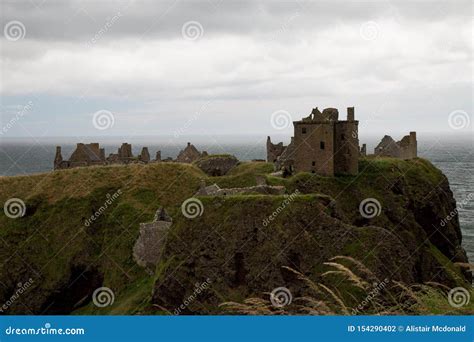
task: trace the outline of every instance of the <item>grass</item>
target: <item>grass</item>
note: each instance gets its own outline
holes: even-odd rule
[[[349,260],[330,260],[325,264],[319,261],[322,255],[339,253],[362,260],[376,274],[383,260],[388,265],[395,256],[383,257],[393,246],[383,244],[384,240],[393,241],[371,226],[383,227],[408,241],[424,238],[419,224],[408,208],[407,197],[416,204],[444,179],[443,174],[424,159],[405,161],[388,158],[361,159],[360,169],[365,171],[357,176],[325,177],[303,173],[287,178],[271,176],[273,165],[265,162],[241,162],[224,177],[209,177],[194,165],[174,163],[160,163],[78,168],[28,176],[0,177],[0,200],[2,204],[10,198],[20,198],[26,203],[26,216],[13,220],[0,211],[0,237],[3,243],[0,253],[0,259],[4,261],[0,269],[0,299],[8,298],[17,284],[31,277],[36,280],[23,299],[35,313],[40,313],[46,299],[75,281],[73,269],[77,267],[100,274],[103,285],[113,289],[115,296],[114,305],[100,310],[90,303],[74,311],[75,314],[162,314],[167,312],[156,306],[152,293],[158,284],[169,285],[171,293],[182,285],[168,284],[171,274],[182,282],[188,292],[193,283],[213,272],[221,275],[222,280],[214,280],[210,297],[196,308],[206,313],[220,313],[218,304],[226,301],[241,302],[255,294],[250,286],[231,285],[235,251],[245,253],[247,277],[260,279],[255,288],[267,284],[258,271],[266,266],[269,260],[276,264],[295,267],[284,263],[294,254],[307,263],[306,286],[313,287],[333,299],[329,302],[315,295],[307,300],[315,305],[305,304],[310,313],[345,313],[366,295],[365,282],[370,283]],[[203,180],[208,184],[216,183],[222,187],[240,187],[257,185],[257,177],[265,178],[269,185],[285,185],[288,193],[300,192],[269,226],[262,227],[262,221],[282,206],[285,196],[241,195],[222,198],[202,197],[205,215],[192,221],[181,216],[181,202],[195,194]],[[174,220],[165,258],[157,267],[155,275],[150,275],[137,265],[132,256],[133,246],[139,234],[139,222],[149,222],[159,206],[165,207]],[[420,302],[414,301],[407,312],[468,312],[470,307],[455,310],[445,305],[445,293],[439,288],[424,284],[414,287],[404,284],[406,288],[413,290]],[[459,267],[455,265],[432,244],[428,242],[421,249],[433,264],[445,271],[447,281],[459,285],[464,284]],[[360,221],[358,206],[361,200],[368,197],[379,198],[383,209],[380,215],[369,222]],[[88,227],[84,222],[101,208],[110,196],[120,190],[122,194]],[[239,305],[256,305],[251,312],[276,312],[264,305],[263,299],[256,299]],[[388,304],[394,311],[399,310],[397,301],[385,297]],[[19,303],[11,308],[13,313],[25,313],[25,308]],[[391,188],[398,180],[403,187],[403,194]],[[394,289],[392,294],[408,296],[408,290]],[[194,266],[188,258],[192,251],[197,255]],[[219,268],[218,262],[228,260],[228,268]],[[368,313],[383,313],[371,306]],[[280,270],[271,269],[272,275],[279,274]]]
[[[288,266],[283,267],[295,274],[300,282],[305,283],[306,291],[303,296],[293,298],[289,289],[292,300],[280,302],[281,306],[275,306],[269,293],[265,298],[255,297],[246,299],[241,302],[225,302],[220,305],[227,314],[258,315],[403,315],[437,315],[441,314],[464,315],[474,315],[474,303],[468,300],[465,294],[461,301],[452,303],[446,287],[439,284],[406,284],[390,279],[378,279],[376,275],[362,263],[354,258],[343,256],[337,256],[324,263],[332,269],[320,275],[320,281],[316,282],[300,272]],[[464,288],[470,297],[474,296],[473,288],[466,284]],[[465,305],[457,307],[463,300]],[[338,281],[333,280],[337,274]]]

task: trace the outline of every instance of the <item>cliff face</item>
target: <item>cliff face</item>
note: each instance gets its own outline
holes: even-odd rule
[[[25,216],[14,219],[0,213],[1,238],[0,303],[10,303],[3,313],[29,314],[34,313],[124,314],[172,312],[186,302],[191,301],[179,312],[201,314],[221,312],[219,304],[226,301],[240,301],[248,297],[258,296],[280,286],[290,287],[297,297],[306,296],[307,290],[285,266],[289,266],[317,282],[326,268],[324,262],[337,255],[350,256],[360,261],[380,278],[409,284],[435,282],[451,287],[470,282],[470,275],[454,264],[468,262],[461,244],[461,234],[454,200],[445,176],[428,162],[420,159],[405,161],[389,159],[361,160],[359,176],[325,177],[303,174],[286,179],[269,176],[273,166],[265,163],[243,163],[222,177],[209,177],[193,165],[157,164],[75,169],[28,177],[0,178],[0,199],[2,203],[13,197],[23,199],[26,206]],[[173,220],[155,273],[138,266],[133,259],[133,247],[139,235],[139,223],[151,221],[158,206],[165,207]],[[181,204],[198,190],[202,179],[209,184],[216,182],[223,188],[255,185],[262,176],[271,184],[285,186],[289,195],[242,195],[223,197],[201,197],[202,215],[191,219],[182,214]],[[114,304],[103,309],[92,304],[93,291],[102,286],[113,289]],[[368,199],[380,205],[375,212],[361,212],[360,204]],[[20,286],[31,278],[33,283],[12,301]],[[354,293],[335,283],[341,296],[352,297]],[[208,289],[196,295],[196,288],[205,283]]]

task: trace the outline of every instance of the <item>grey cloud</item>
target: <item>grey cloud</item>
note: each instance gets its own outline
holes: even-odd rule
[[[76,0],[54,1],[45,0],[44,2],[10,1],[2,2],[2,25],[11,20],[19,20],[27,27],[27,38],[35,40],[64,40],[68,41],[89,39],[109,21],[120,13],[120,18],[107,33],[107,38],[118,37],[138,37],[167,39],[179,37],[183,23],[194,19],[204,26],[206,34],[269,34],[280,29],[292,16],[299,15],[291,25],[303,29],[321,29],[330,28],[338,23],[348,23],[356,21],[373,20],[381,16],[391,16],[401,20],[430,21],[444,20],[449,17],[466,15],[472,6],[469,1],[448,2],[444,1],[305,1],[234,1],[212,0],[190,1],[169,0],[165,1],[80,1]]]

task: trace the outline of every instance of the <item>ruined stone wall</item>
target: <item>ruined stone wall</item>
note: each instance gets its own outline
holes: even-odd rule
[[[394,141],[392,137],[385,135],[382,139],[380,143],[376,146],[374,150],[374,154],[377,156],[386,157],[392,157],[399,158],[400,156],[400,148],[398,144]]]
[[[379,156],[390,157],[404,159],[411,159],[417,157],[417,145],[416,132],[410,132],[410,134],[403,137],[400,141],[396,142],[389,136],[387,135],[384,136],[381,141],[374,150],[374,155]]]
[[[354,175],[358,173],[359,148],[358,131],[358,121],[340,121],[334,124],[335,131],[334,168],[334,174],[349,174]]]
[[[283,153],[286,148],[287,147],[283,145],[283,141],[277,144],[272,144],[271,139],[268,135],[266,144],[267,152],[267,162],[274,163],[276,162],[279,156]]]
[[[409,159],[416,158],[417,156],[417,145],[416,132],[410,132],[410,135],[408,135],[402,138],[402,140],[398,143],[400,147],[400,158],[405,159]]]
[[[333,156],[334,148],[334,125],[330,122],[325,123],[321,122],[309,122],[299,121],[294,123],[294,136],[295,150],[294,167],[296,172],[311,172],[329,176],[334,175],[334,160]]]

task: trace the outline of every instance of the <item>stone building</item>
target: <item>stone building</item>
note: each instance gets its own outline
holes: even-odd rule
[[[147,147],[143,147],[142,151],[138,157],[135,157],[132,152],[132,145],[124,142],[118,149],[117,153],[111,153],[106,159],[104,148],[100,148],[99,143],[92,143],[88,144],[78,143],[75,149],[68,160],[63,159],[61,146],[57,146],[54,162],[54,170],[78,167],[100,165],[124,164],[135,163],[148,163],[151,161],[149,152]]]
[[[400,141],[396,142],[391,136],[385,135],[380,142],[374,149],[374,153],[376,156],[391,157],[403,159],[411,159],[417,157],[417,143],[416,132],[410,132],[410,134],[403,137]]]
[[[329,176],[337,174],[357,174],[358,170],[359,149],[358,130],[358,121],[355,120],[354,107],[348,107],[347,112],[347,120],[339,120],[338,110],[334,108],[326,108],[321,112],[318,108],[314,108],[309,116],[293,123],[294,127],[294,136],[290,144],[278,155],[278,145],[272,144],[267,138],[267,157],[269,162],[275,162],[276,168],[297,172],[309,172]]]
[[[128,143],[124,143],[118,148],[117,153],[112,153],[106,158],[104,149],[100,147],[98,143],[92,143],[88,144],[78,143],[69,160],[63,160],[61,145],[56,147],[56,154],[54,160],[54,169],[64,169],[83,166],[102,165],[125,164],[160,162],[174,162],[191,163],[203,157],[208,156],[207,151],[199,152],[195,146],[188,142],[186,149],[181,150],[175,161],[169,157],[163,160],[161,156],[161,151],[156,151],[155,160],[151,160],[150,152],[147,147],[143,147],[139,155],[135,157],[132,152],[132,145]],[[226,172],[227,163],[222,168],[221,172]]]
[[[69,160],[63,160],[62,154],[60,145],[56,147],[56,153],[54,161],[54,169],[62,169],[85,166],[100,165],[104,165],[106,162],[104,149],[100,148],[98,143],[91,143],[89,144],[77,143],[76,148],[71,155]]]
[[[177,162],[186,163],[191,163],[195,161],[204,156],[208,155],[206,151],[200,152],[197,149],[194,145],[189,142],[188,142],[186,147],[185,149],[180,151],[176,159]]]

